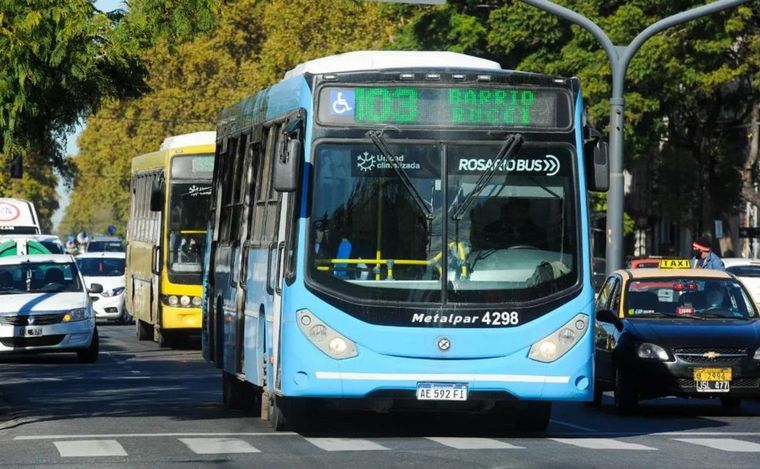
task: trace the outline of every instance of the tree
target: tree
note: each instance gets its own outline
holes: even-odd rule
[[[200,130],[215,130],[218,111],[281,79],[284,72],[300,62],[321,56],[352,50],[381,48],[390,40],[394,17],[382,5],[345,0],[237,0],[223,3],[213,30],[189,41],[176,37],[163,37],[142,54],[148,70],[147,83],[152,91],[137,99],[110,101],[97,113],[88,117],[87,126],[79,140],[80,154],[75,159],[78,174],[69,206],[59,229],[62,234],[84,230],[99,231],[112,223],[124,230],[128,218],[131,160],[135,155],[157,150],[164,137]]]
[[[641,190],[646,196],[634,217],[666,217],[694,231],[708,230],[714,218],[724,218],[736,211],[741,185],[740,171],[746,155],[746,128],[752,104],[758,100],[758,25],[760,21],[760,0],[750,4],[667,30],[650,39],[635,56],[629,67],[626,84],[626,168],[649,179]],[[410,47],[429,46],[431,38],[441,38],[426,25],[459,23],[466,24],[463,15],[486,23],[488,32],[485,46],[479,41],[444,38],[442,45],[444,49],[484,54],[511,68],[580,78],[591,121],[604,128],[608,120],[611,77],[608,59],[598,42],[585,30],[517,0],[487,3],[491,8],[476,10],[468,0],[451,0],[447,6],[420,13],[404,29],[402,35]],[[565,0],[558,3],[577,11],[599,24],[617,44],[628,44],[639,31],[662,18],[704,4],[695,0]]]
[[[96,10],[88,0],[5,0],[0,3],[0,145],[0,152],[6,162],[17,156],[23,157],[27,173],[22,181],[9,181],[5,173],[0,175],[0,186],[5,194],[31,199],[38,207],[43,227],[49,228],[49,217],[57,206],[53,168],[67,176],[71,169],[64,156],[60,138],[83,116],[98,109],[103,99],[109,97],[123,98],[133,96],[142,90],[144,70],[134,52],[113,41],[115,26],[113,18]]]

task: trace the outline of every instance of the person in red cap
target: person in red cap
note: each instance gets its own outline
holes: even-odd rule
[[[712,243],[710,238],[706,237],[702,237],[692,243],[692,247],[695,255],[691,262],[692,267],[696,268],[713,269],[725,271],[725,265],[722,259],[716,254],[712,252],[711,247]]]

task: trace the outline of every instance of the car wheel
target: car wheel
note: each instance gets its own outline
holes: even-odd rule
[[[634,411],[638,405],[638,397],[634,382],[621,370],[617,368],[615,376],[614,400],[615,406],[618,411],[626,413]]]
[[[77,355],[79,363],[94,363],[97,361],[99,353],[99,337],[97,328],[94,329],[92,340],[90,344],[86,349],[77,350]]]

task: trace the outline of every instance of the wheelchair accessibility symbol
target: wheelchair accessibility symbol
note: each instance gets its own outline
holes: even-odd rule
[[[330,105],[331,114],[336,115],[353,115],[355,96],[353,90],[347,89],[338,90],[334,89],[330,91],[330,97],[331,107]]]

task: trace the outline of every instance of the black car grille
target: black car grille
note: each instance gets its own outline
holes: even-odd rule
[[[35,337],[22,337],[0,338],[0,343],[6,347],[23,347],[46,346],[51,346],[59,344],[66,335],[49,335],[51,336]]]
[[[51,314],[37,314],[32,316],[26,315],[0,316],[0,324],[16,326],[39,325],[45,325],[58,324],[62,321],[64,314],[60,313],[53,313]],[[33,319],[30,322],[30,317]]]
[[[677,358],[685,363],[696,364],[730,364],[737,363],[748,356],[747,349],[741,348],[716,348],[694,347],[692,348],[683,348],[675,349],[674,353]]]
[[[730,385],[732,389],[757,389],[760,385],[760,379],[756,378],[737,378],[732,380]],[[677,381],[679,388],[686,390],[696,390],[696,385],[694,380],[690,379],[679,378]]]

